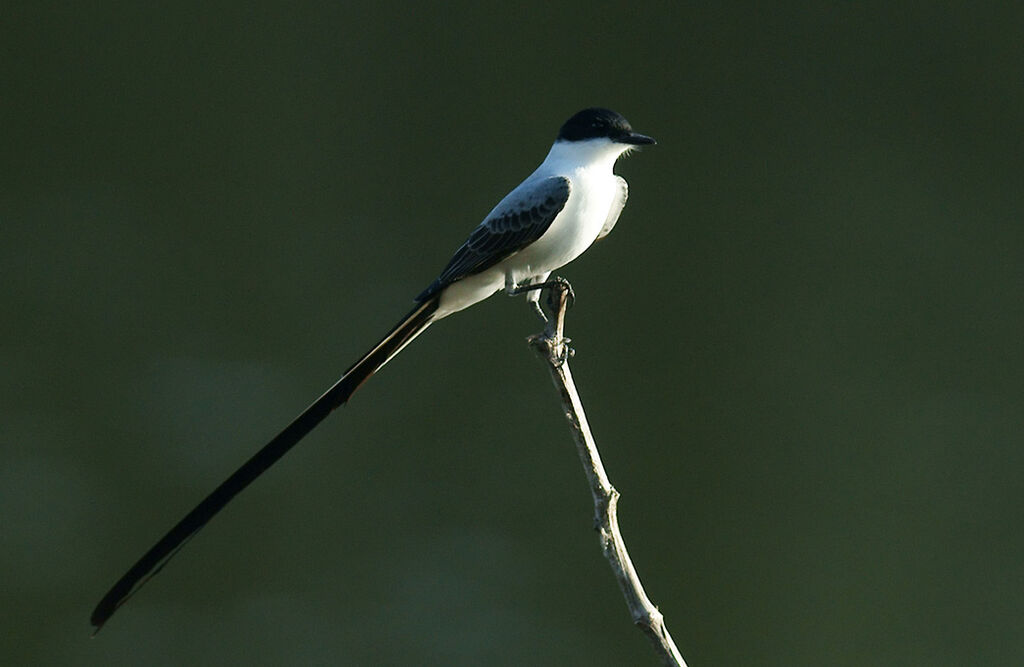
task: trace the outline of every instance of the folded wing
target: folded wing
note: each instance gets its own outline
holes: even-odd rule
[[[512,255],[541,237],[565,206],[571,190],[569,180],[563,177],[552,177],[540,181],[519,193],[515,191],[493,211],[471,234],[465,243],[460,247],[437,279],[416,298],[421,302],[430,298],[449,285],[467,276],[482,272]]]

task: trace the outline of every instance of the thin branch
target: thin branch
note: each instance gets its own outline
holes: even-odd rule
[[[595,528],[599,531],[603,551],[615,574],[634,622],[651,640],[664,665],[675,667],[687,667],[666,626],[663,615],[648,598],[629,556],[618,526],[617,515],[618,492],[612,487],[604,468],[569,369],[568,360],[572,353],[564,334],[564,320],[568,292],[565,286],[560,285],[548,291],[548,303],[553,315],[544,333],[530,338],[529,343],[547,364],[560,398],[590,486],[595,508]]]

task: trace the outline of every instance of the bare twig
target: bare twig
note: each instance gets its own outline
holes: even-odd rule
[[[565,286],[560,285],[548,291],[548,303],[553,315],[544,333],[530,338],[529,343],[546,362],[559,395],[590,485],[595,507],[595,529],[599,530],[602,549],[611,566],[626,599],[627,605],[634,621],[652,642],[664,665],[676,667],[687,667],[685,662],[666,628],[663,616],[647,596],[629,556],[617,522],[617,502],[620,494],[612,487],[604,468],[569,369],[568,360],[572,353],[563,334],[566,305],[568,292]]]

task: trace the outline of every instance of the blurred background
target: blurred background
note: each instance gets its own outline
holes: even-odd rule
[[[622,493],[620,520],[639,573],[690,665],[1012,665],[1024,662],[1022,482],[1024,97],[1021,4],[926,3],[650,4],[544,2],[521,5],[344,3],[214,6],[158,3],[18,4],[3,12],[0,113],[0,258],[2,309],[0,391],[0,664],[94,665],[264,664],[656,665],[654,654],[632,622],[591,527],[591,498],[547,373],[523,341],[540,327],[523,301],[497,297],[435,326],[217,518],[92,641],[87,617],[102,594],[164,531],[321,392],[404,313],[493,204],[541,161],[563,120],[584,106],[610,106],[660,143],[618,163],[632,194],[615,233],[565,270],[578,295],[567,326],[577,352],[573,368],[612,481]]]

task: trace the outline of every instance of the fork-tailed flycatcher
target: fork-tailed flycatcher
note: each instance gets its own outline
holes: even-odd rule
[[[526,292],[532,308],[544,317],[538,303],[541,288],[549,285],[550,274],[582,254],[594,241],[607,235],[616,223],[627,199],[627,182],[612,172],[616,159],[637,146],[656,143],[653,138],[634,132],[624,116],[604,108],[590,108],[573,115],[562,127],[545,160],[527,179],[505,196],[461,246],[435,281],[415,298],[416,306],[377,344],[345,372],[335,384],[203,500],[150,549],[122,577],[99,602],[90,619],[97,632],[119,607],[170,560],[203,526],[235,496],[285,454],[332,411],[344,403],[367,380],[433,322],[468,307],[503,289],[510,295]]]

